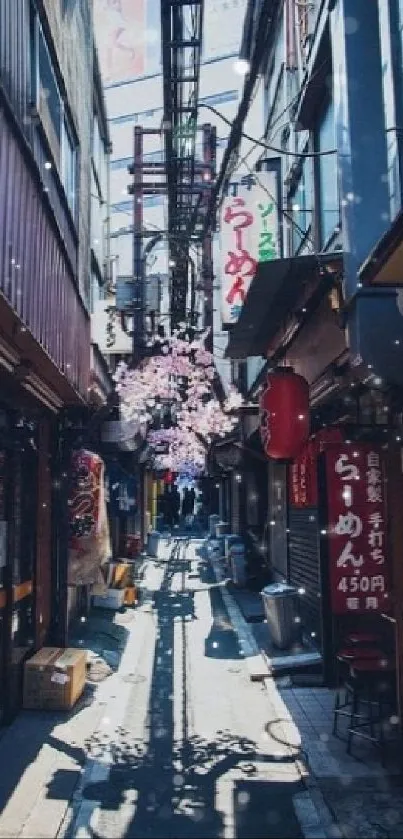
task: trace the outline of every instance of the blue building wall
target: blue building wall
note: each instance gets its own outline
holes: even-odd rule
[[[342,250],[344,257],[343,290],[347,341],[350,351],[350,362],[360,377],[372,376],[403,385],[403,319],[398,309],[396,289],[362,288],[358,271],[403,206],[403,59],[403,0],[333,0],[297,6],[291,0],[282,5],[273,44],[268,46],[264,60],[268,143],[282,148],[284,255]],[[252,359],[248,364],[248,385],[259,366]]]

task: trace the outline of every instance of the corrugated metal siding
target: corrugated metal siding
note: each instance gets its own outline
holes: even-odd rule
[[[39,192],[37,183],[27,166],[21,149],[4,112],[0,110],[0,289],[17,313],[59,369],[65,372],[68,379],[82,394],[86,393],[89,383],[90,353],[90,322],[75,286],[73,277]]]
[[[30,0],[0,0],[0,82],[5,92],[21,130],[29,144],[40,173],[45,173],[44,165],[49,156],[46,150],[40,126],[31,116],[32,95],[31,86],[31,73]],[[54,169],[46,171],[46,186],[50,203],[74,271],[77,272],[77,240],[73,224],[56,171]]]
[[[48,159],[48,155],[45,148],[43,140],[41,136],[40,128],[36,127],[33,133],[33,152],[35,160],[41,173],[46,172],[46,186],[49,201],[66,248],[74,273],[77,274],[78,266],[78,260],[77,237],[70,217],[70,213],[66,206],[66,200],[62,196],[63,192],[58,182],[58,177],[54,169],[50,170],[45,170],[45,164]]]
[[[321,603],[320,554],[317,510],[310,508],[302,509],[290,508],[289,521],[290,534],[289,543],[289,574],[290,582],[297,586],[305,588],[305,594],[300,598],[301,610],[301,617],[308,632],[316,632],[316,640],[320,645],[322,632],[321,625]]]

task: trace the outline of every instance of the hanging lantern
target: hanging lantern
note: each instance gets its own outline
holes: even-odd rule
[[[304,378],[296,374],[289,368],[282,368],[268,375],[265,388],[260,400],[260,430],[263,446],[267,456],[276,460],[292,460],[297,457],[303,447],[308,442],[310,421],[309,414],[309,389],[308,384]]]
[[[173,480],[174,480],[174,476],[172,472],[173,471],[167,470],[165,473],[164,478],[164,482],[167,484],[172,484]]]

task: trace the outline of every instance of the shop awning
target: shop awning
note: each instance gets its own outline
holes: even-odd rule
[[[365,285],[388,286],[403,286],[403,210],[398,215],[387,232],[379,241],[370,255],[360,268],[359,277],[360,281]]]
[[[240,465],[242,458],[242,444],[241,439],[240,430],[239,428],[220,440],[216,440],[210,447],[207,460],[208,470],[210,477],[219,476],[220,472],[225,473],[233,471],[236,467]]]
[[[251,284],[238,321],[232,328],[225,356],[234,359],[244,359],[254,356],[265,356],[268,345],[285,320],[292,312],[305,289],[310,286],[322,266],[341,261],[341,254],[307,255],[278,259],[259,264],[254,278]]]

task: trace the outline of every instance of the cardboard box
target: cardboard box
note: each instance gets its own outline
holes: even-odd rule
[[[138,601],[138,594],[137,590],[135,586],[130,586],[125,589],[124,604],[128,606],[136,605]]]
[[[110,562],[107,566],[107,575],[106,580],[109,588],[120,589],[124,589],[129,585],[131,568],[130,564],[123,562]]]
[[[119,589],[109,588],[104,595],[94,595],[93,602],[94,607],[116,610],[120,609],[123,606],[125,594],[125,589]]]
[[[72,648],[63,649],[46,647],[42,649],[25,663],[24,674],[24,708],[29,709],[64,710],[72,708],[83,692],[86,680],[86,651]]]

